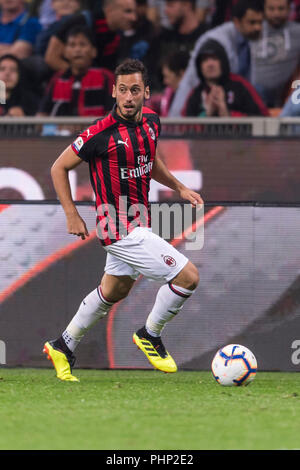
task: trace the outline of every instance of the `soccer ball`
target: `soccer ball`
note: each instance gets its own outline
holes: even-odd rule
[[[257,362],[253,353],[247,348],[241,345],[231,344],[220,349],[216,354],[212,362],[211,368],[214,377],[218,383],[224,386],[236,386],[247,385],[254,380],[257,370]]]

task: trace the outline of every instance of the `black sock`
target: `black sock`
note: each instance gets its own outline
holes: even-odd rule
[[[154,339],[154,340],[159,338],[159,339],[162,337],[153,336],[149,333],[148,332],[146,328],[146,326],[143,327],[139,330],[137,332],[139,337],[140,336],[144,336],[145,338]]]
[[[61,350],[62,351],[66,354],[68,355],[73,354],[67,346],[62,336],[61,337],[54,341],[53,344],[54,347]]]

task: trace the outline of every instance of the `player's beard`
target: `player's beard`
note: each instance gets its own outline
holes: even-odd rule
[[[139,121],[141,120],[142,108],[143,104],[132,106],[134,107],[128,108],[127,108],[124,106],[123,105],[123,110],[117,103],[117,105],[119,112],[124,119],[131,121]],[[127,112],[126,113],[126,109],[127,109]],[[122,111],[125,110],[125,112]]]

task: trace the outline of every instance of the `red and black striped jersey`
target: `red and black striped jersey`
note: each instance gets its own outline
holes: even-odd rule
[[[97,233],[102,244],[106,246],[122,238],[132,231],[136,226],[151,227],[150,207],[148,197],[153,164],[156,152],[157,140],[160,134],[160,120],[157,114],[147,107],[143,107],[141,122],[128,121],[119,116],[114,105],[112,112],[103,119],[99,120],[81,134],[72,144],[72,149],[80,158],[89,163],[91,184],[95,193],[97,213]]]

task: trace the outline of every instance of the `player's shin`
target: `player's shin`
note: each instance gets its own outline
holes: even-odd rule
[[[61,336],[68,348],[73,352],[76,348],[87,331],[102,318],[106,316],[114,303],[109,301],[103,296],[100,285],[99,287],[86,296],[81,303],[77,312]]]
[[[175,285],[170,282],[170,283],[164,285],[159,289],[154,306],[146,321],[146,329],[149,334],[156,337],[160,336],[165,324],[173,319],[182,308],[186,300],[191,296],[194,291],[183,288]]]

